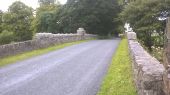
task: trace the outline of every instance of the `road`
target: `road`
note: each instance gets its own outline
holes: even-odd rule
[[[119,39],[115,39],[113,40],[96,40],[83,43],[76,45],[71,46],[45,54],[31,58],[3,67],[0,68],[0,95],[96,95],[96,94],[100,87],[103,78],[107,71],[109,65],[111,61],[113,55],[118,45],[120,40]]]

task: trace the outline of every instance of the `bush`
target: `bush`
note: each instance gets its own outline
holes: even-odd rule
[[[150,52],[155,58],[161,62],[163,62],[163,48],[161,47],[152,46],[152,51]]]
[[[0,34],[0,45],[7,44],[8,44],[14,40],[13,37],[14,39],[13,35],[13,32],[10,32],[5,30],[1,33]]]

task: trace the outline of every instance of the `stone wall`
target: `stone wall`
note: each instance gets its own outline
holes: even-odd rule
[[[138,95],[165,95],[164,90],[163,78],[163,74],[165,70],[163,66],[158,60],[153,57],[148,53],[144,49],[136,39],[136,33],[132,32],[128,32],[127,35],[129,47],[129,51],[133,62],[132,63],[133,72],[134,78],[134,82],[137,89]]]
[[[37,34],[36,34],[34,39],[32,40],[21,42],[11,44],[1,45],[0,48],[0,58],[7,56],[14,55],[28,51],[34,50],[42,48],[44,48],[54,45],[68,42],[72,42],[81,40],[85,40],[97,37],[95,35],[87,34],[83,35],[75,34],[59,34],[43,33],[39,33]]]

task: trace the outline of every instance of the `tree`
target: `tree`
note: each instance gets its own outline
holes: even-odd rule
[[[162,31],[164,31],[165,23],[164,25],[165,21],[164,20],[168,14],[169,6],[170,3],[169,2],[170,0],[165,0],[167,1],[161,0],[137,0],[129,3],[122,12],[121,14],[124,22],[126,22],[130,23],[130,24],[133,29],[137,34],[139,39],[143,41],[146,46],[151,50],[151,46],[155,45],[154,44],[154,39],[153,34],[155,34],[155,30],[159,36],[157,37],[163,37],[163,35]]]
[[[16,16],[16,13],[15,15],[8,12],[7,12],[3,14],[2,18],[3,20],[2,21],[2,25],[3,29],[2,30],[10,31],[14,32],[15,30],[15,28],[14,28],[16,24],[15,25],[16,18],[15,20]]]
[[[31,24],[33,17],[32,8],[31,8],[27,6],[23,3],[19,1],[14,2],[10,7],[9,6],[8,12],[4,14],[2,18],[3,18],[3,24],[4,30],[5,30],[9,31],[14,32],[15,39],[13,40],[18,41],[23,41],[32,39],[33,34],[31,30]]]
[[[120,9],[116,0],[78,0],[68,0],[66,5],[64,5],[60,11],[59,18],[57,22],[59,22],[59,25],[57,26],[60,26],[59,30],[65,33],[76,32],[76,30],[80,27],[82,27],[86,29],[88,33],[90,33],[102,35],[107,35],[113,32],[116,27],[116,23],[114,20],[114,18],[116,18],[118,13],[120,10]]]
[[[2,19],[3,13],[0,9],[0,34],[2,31]]]
[[[54,4],[49,4],[43,5],[36,9],[36,17],[33,23],[33,26],[34,32],[50,32],[55,33],[56,31],[56,23],[55,16],[59,9],[61,5],[58,3]]]
[[[13,32],[11,32],[4,30],[4,32],[3,30],[1,34],[0,32],[0,45],[7,44],[8,44],[14,40],[13,37],[14,39]]]
[[[38,0],[38,1],[41,7],[41,5],[48,5],[55,4],[56,0]]]

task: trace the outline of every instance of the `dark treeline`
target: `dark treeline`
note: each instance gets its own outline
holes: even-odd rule
[[[13,42],[29,40],[32,39],[33,35],[36,33],[40,32],[61,33],[75,33],[78,28],[81,27],[85,28],[87,32],[88,33],[102,35],[100,36],[117,35],[118,33],[118,26],[120,22],[117,18],[121,10],[121,7],[117,1],[118,0],[68,0],[66,4],[63,5],[58,2],[54,0],[40,0],[38,1],[40,6],[35,10],[30,7],[19,1],[14,2],[11,6],[9,6],[8,10],[9,11],[5,12],[0,11],[0,44],[5,44]]]

